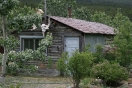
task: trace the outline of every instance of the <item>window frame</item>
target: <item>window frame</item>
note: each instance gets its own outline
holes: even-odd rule
[[[20,38],[20,51],[24,50],[23,49],[23,42],[24,44],[23,39],[43,39],[45,37],[43,36],[29,36],[21,35]]]

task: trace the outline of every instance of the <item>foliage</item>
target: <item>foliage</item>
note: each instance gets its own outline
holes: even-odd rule
[[[49,56],[47,61],[48,61],[47,67],[50,68],[52,67],[53,63],[51,56],[50,58]]]
[[[112,17],[107,15],[105,12],[100,12],[102,11],[97,12],[97,11],[92,15],[91,15],[90,19],[91,17],[91,21],[102,23],[107,25],[111,23],[111,21]]]
[[[111,63],[116,63],[114,62],[120,63],[119,59],[118,61],[120,54],[117,50],[116,47],[111,47],[113,46],[109,47],[108,47],[105,49],[103,55],[104,53],[104,58],[110,62]]]
[[[121,65],[127,67],[128,69],[128,67],[132,62],[132,58],[130,57],[132,57],[130,53],[132,49],[132,41],[131,32],[132,34],[131,30],[132,26],[132,22],[130,21],[128,17],[124,16],[119,12],[118,12],[114,18],[113,20],[113,24],[112,25],[118,29],[116,36],[114,38],[114,45],[117,49],[117,52],[119,52],[120,56],[118,56],[118,60],[119,60]]]
[[[52,35],[51,33],[47,33],[46,37],[39,42],[39,46],[38,50],[41,51],[41,52],[46,50],[48,46],[52,44],[52,38],[53,40]]]
[[[9,62],[7,68],[7,73],[11,75],[17,75],[18,71],[18,65],[17,64],[13,62]]]
[[[74,17],[77,18],[82,19],[86,17],[88,15],[94,14],[95,11],[99,11],[104,12],[112,17],[114,17],[114,15],[115,15],[118,8],[121,8],[121,13],[124,15],[129,17],[131,21],[132,19],[132,11],[131,4],[132,4],[131,0],[128,1],[124,0],[112,0],[114,1],[110,0],[76,0],[77,7],[75,8],[72,7],[73,11],[73,18],[74,16],[74,12],[75,10],[79,10],[80,17],[76,17],[77,15]],[[27,5],[35,8],[36,7],[37,7],[39,2],[41,1],[45,1],[43,0],[20,0],[20,4],[22,8],[25,4]],[[51,7],[49,5],[47,9],[49,8],[54,8],[53,5],[54,4],[58,2],[59,0],[56,0],[56,2],[52,4],[51,3]],[[59,13],[57,12],[61,11],[60,14],[57,14],[57,16],[61,16],[63,15],[59,15],[61,14],[63,10],[67,10],[67,7],[62,10],[60,10],[56,12]],[[80,15],[86,12],[85,11],[88,12],[86,11],[90,11],[90,14],[85,14],[85,16]],[[41,8],[44,8],[44,3],[42,3]],[[86,10],[84,11],[83,9],[81,12],[81,8],[86,8]],[[47,13],[50,15],[54,15],[56,14],[52,14],[52,11],[51,14]],[[66,12],[64,16],[67,16],[67,12]],[[89,17],[87,18],[86,19],[86,20],[90,18]],[[47,0],[48,3],[49,0]],[[70,0],[72,1],[74,0]],[[66,1],[65,3],[67,3]],[[58,9],[57,7],[56,9]],[[60,1],[62,2],[61,0]]]
[[[28,50],[24,52],[19,52],[15,55],[10,53],[9,57],[8,54],[11,50],[15,49],[15,48],[19,42],[17,42],[19,41],[10,35],[10,34],[15,31],[17,32],[21,32],[22,30],[26,30],[31,29],[33,24],[37,25],[38,26],[40,22],[41,24],[42,18],[42,16],[41,15],[36,13],[36,9],[32,9],[31,7],[24,6],[23,8],[19,7],[18,8],[18,3],[19,4],[17,0],[1,0],[0,3],[0,14],[2,18],[2,22],[1,22],[3,33],[3,39],[1,39],[0,44],[1,42],[1,46],[2,44],[4,48],[4,53],[2,61],[2,75],[5,75],[6,71],[6,63],[8,66],[7,65],[8,69],[8,70],[12,75],[12,70],[16,70],[14,72],[18,69],[15,68],[19,67],[18,68],[25,66],[22,64],[25,62],[33,59],[33,57],[31,56],[34,52],[35,51]],[[15,63],[12,65],[8,64],[10,63]],[[8,60],[7,62],[7,58],[9,58]],[[37,50],[36,52],[38,53]],[[31,54],[28,54],[29,53]],[[42,55],[41,56],[42,58]]]
[[[9,37],[5,39],[1,38],[3,39],[0,39],[0,43],[3,47],[7,47],[8,49],[8,51],[14,50],[16,46],[17,47],[19,44],[19,40],[18,40],[13,36],[9,36]]]
[[[118,27],[119,31],[115,37],[114,38],[114,43],[116,48],[117,46],[117,50],[120,54],[119,59],[121,65],[127,67],[127,69],[132,62],[132,55],[130,54],[132,49],[132,36],[131,38],[132,31],[131,33],[132,29],[131,31],[132,25],[132,23],[128,18],[121,15],[117,14],[117,16],[114,21],[117,22],[118,22],[119,27],[118,25]],[[121,21],[119,25],[119,19]]]
[[[33,73],[36,69],[37,71],[37,66],[30,65],[26,65],[26,63],[33,60],[34,61],[39,61],[37,60],[45,62],[47,59],[50,65],[52,64],[51,58],[50,60],[50,57],[46,56],[46,51],[45,53],[46,48],[52,44],[52,35],[49,34],[51,33],[48,33],[45,38],[41,40],[39,44],[39,48],[37,50],[27,49],[24,51],[14,52],[16,51],[11,51],[8,56],[7,65],[7,72],[12,75],[16,75],[18,73],[19,69],[21,69],[25,71],[23,72]]]
[[[93,82],[93,78],[87,77],[81,80],[80,88],[90,88],[90,86]]]
[[[90,18],[90,11],[86,8],[88,7],[81,7],[77,6],[76,0],[48,0],[47,3],[47,14],[49,15],[60,16],[64,17],[68,17],[68,7],[71,7],[72,13],[72,17],[75,18],[85,20],[89,20]],[[43,9],[44,7],[44,5],[43,0],[41,1],[43,2],[41,2],[39,7]]]
[[[88,8],[86,7],[75,7],[77,8],[73,10],[72,15],[73,17],[79,19],[84,20],[88,20],[89,22],[90,18],[90,14],[91,14]]]
[[[9,86],[6,82],[6,85],[2,85],[4,84],[0,85],[0,88],[20,88],[21,84],[20,83],[14,84],[10,84]]]
[[[42,16],[41,15],[36,13],[37,8],[35,9],[32,8],[27,6],[22,7],[24,8],[18,7],[14,7],[16,8],[12,9],[8,15],[7,20],[8,18],[8,24],[7,22],[8,28],[8,30],[12,32],[12,31],[17,30],[19,32],[21,32],[23,30],[31,29],[33,24],[35,24],[38,28],[42,20]]]
[[[74,85],[75,88],[78,88],[79,86],[80,80],[85,77],[90,76],[90,72],[93,64],[94,58],[92,54],[93,53],[86,51],[88,52],[79,52],[78,50],[76,51],[75,51],[73,55],[71,57],[68,63],[68,68],[69,72],[72,77]]]
[[[102,45],[100,44],[96,46],[96,53],[95,51],[94,55],[96,59],[95,58],[94,63],[98,63],[103,61],[104,60],[103,49]]]
[[[18,0],[1,0],[0,3],[0,15],[4,16],[8,14],[14,7],[14,6],[18,5],[19,1],[18,3]]]
[[[34,8],[36,8],[41,1],[42,0],[19,0],[20,2],[20,6],[23,7],[25,5],[30,6]]]
[[[131,44],[132,46],[132,39],[131,34],[132,34],[131,30],[132,26],[132,22],[129,19],[129,18],[121,14],[120,9],[119,10],[118,8],[117,13],[113,18],[103,13],[99,12],[99,13],[100,14],[96,13],[95,14],[91,16],[91,19],[94,21],[103,23],[113,27],[117,29],[115,29],[116,36],[114,38],[114,42],[112,46],[112,47],[116,47],[116,52],[114,52],[118,54],[117,56],[115,53],[116,57],[115,58],[121,63],[119,64],[128,68],[131,63],[132,63],[132,58],[130,57],[132,57],[130,53],[131,53],[132,48]]]
[[[67,52],[63,52],[60,58],[58,59],[57,64],[57,68],[60,72],[60,74],[62,77],[65,73],[66,76],[68,74],[67,71],[67,64],[69,59],[68,54]]]
[[[117,63],[110,63],[107,61],[102,62],[104,63],[100,63],[94,66],[93,67],[91,73],[94,77],[98,77],[106,82],[118,82],[123,80],[127,80],[128,78],[128,73],[127,69],[121,66]]]
[[[24,71],[25,72],[32,73],[36,70],[37,70],[36,66],[34,65],[35,66],[31,65],[26,65],[26,63],[32,60],[38,60],[36,59],[40,60],[37,58],[37,59],[34,57],[38,57],[40,56],[35,56],[36,54],[36,52],[32,51],[34,50],[28,49],[24,51],[16,52],[14,51],[9,53],[7,63],[7,73],[11,75],[17,75],[20,69]],[[38,53],[37,55],[39,55]]]
[[[60,16],[67,17],[68,15],[67,14],[67,10],[70,5],[73,9],[76,5],[76,0],[47,0],[47,14],[56,16]],[[42,0],[39,7],[42,9],[44,8],[44,0]]]

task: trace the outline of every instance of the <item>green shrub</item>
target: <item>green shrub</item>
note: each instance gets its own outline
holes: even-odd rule
[[[127,80],[128,78],[128,73],[127,69],[121,66],[117,63],[111,63],[107,61],[102,62],[104,63],[100,63],[94,66],[93,67],[91,73],[94,77],[98,77],[106,82],[112,83],[113,82],[119,82],[123,80]]]
[[[69,72],[72,77],[74,85],[75,88],[79,88],[79,84],[81,79],[86,77],[89,76],[90,76],[90,72],[93,64],[94,58],[92,53],[87,51],[83,52],[75,51],[71,57],[68,63],[68,68]]]
[[[93,78],[86,77],[86,79],[85,77],[82,81],[81,79],[80,88],[90,88],[90,86],[93,82]]]
[[[102,62],[104,60],[103,49],[102,45],[100,44],[99,43],[96,47],[96,52],[94,54],[95,58],[94,62],[97,63]]]
[[[60,58],[58,59],[57,64],[57,68],[60,72],[60,76],[64,76],[64,74],[67,75],[68,74],[67,71],[67,67],[68,57],[68,53],[67,52],[63,52]]]
[[[18,65],[13,62],[10,62],[7,67],[7,73],[11,75],[17,75],[18,71]]]
[[[112,64],[113,62],[119,62],[120,63],[119,57],[120,58],[120,53],[117,51],[117,48],[112,46],[111,47],[109,47],[104,51],[104,57],[106,60],[110,61]],[[121,64],[120,65],[121,65]]]

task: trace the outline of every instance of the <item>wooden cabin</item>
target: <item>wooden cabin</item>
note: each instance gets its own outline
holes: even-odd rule
[[[49,17],[51,22],[49,29],[46,31],[52,33],[53,38],[53,42],[51,46],[47,48],[47,55],[52,57],[52,60],[55,62],[58,60],[63,52],[68,52],[69,56],[71,56],[73,51],[77,49],[79,49],[79,51],[81,51],[83,50],[85,45],[90,44],[91,48],[89,49],[93,52],[95,52],[95,48],[97,44],[99,44],[106,45],[107,43],[106,41],[110,39],[111,37],[115,35],[114,31],[115,29],[106,25],[100,23],[85,21],[86,20],[81,20],[72,18],[68,18],[53,16],[48,16],[47,20]],[[38,48],[38,42],[43,38],[44,38],[43,34],[41,29],[37,29],[35,30],[26,30],[22,32],[19,34],[20,42],[20,47],[16,50],[21,51],[27,49],[32,49],[34,50]],[[37,74],[46,76],[50,74],[50,72],[52,76],[56,74],[58,74],[59,73],[55,70],[49,72],[46,70],[45,72],[44,68],[46,68],[46,65],[41,62],[29,62],[32,64],[38,65],[39,69]],[[54,64],[53,68],[56,68],[55,64]]]
[[[49,28],[47,31],[51,33],[52,33],[53,39],[53,44],[49,47],[47,49],[47,55],[52,57],[52,60],[56,62],[59,57],[61,56],[62,52],[68,52],[68,53],[71,57],[72,52],[76,49],[78,49],[81,51],[83,50],[85,45],[90,44],[91,48],[89,49],[93,52],[95,52],[95,48],[97,44],[100,44],[105,45],[108,38],[114,35],[115,34],[114,31],[115,29],[111,27],[100,23],[85,21],[86,20],[82,20],[71,18],[67,18],[54,16],[50,16],[50,19],[51,23]],[[43,38],[42,31],[39,29],[31,31],[30,30],[24,31],[19,35],[21,43],[20,46],[20,50],[25,50],[26,48],[30,48],[34,50],[37,49],[39,40]]]

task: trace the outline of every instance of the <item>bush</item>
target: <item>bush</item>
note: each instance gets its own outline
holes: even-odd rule
[[[68,63],[68,69],[70,73],[70,74],[72,77],[74,85],[75,88],[79,88],[79,84],[81,79],[86,77],[89,76],[90,76],[90,72],[93,64],[94,58],[92,53],[90,52],[86,52],[88,51],[83,52],[75,51],[70,59]]]
[[[60,76],[63,76],[68,74],[67,71],[67,67],[68,57],[68,53],[67,52],[63,52],[61,56],[57,62],[57,68],[60,72]]]
[[[102,45],[100,44],[99,43],[96,47],[96,52],[94,54],[95,58],[94,62],[97,63],[102,62],[104,60],[103,49]]]
[[[114,62],[119,62],[120,63],[119,57],[120,59],[120,53],[118,52],[116,47],[111,46],[111,47],[106,48],[106,50],[104,50],[104,58],[109,61],[113,63]]]
[[[127,69],[121,66],[117,63],[110,63],[107,61],[102,62],[104,63],[100,63],[94,66],[93,67],[91,72],[94,77],[98,77],[103,80],[104,80],[104,82],[108,83],[119,82],[123,80],[127,80],[128,78],[128,73]]]
[[[18,52],[12,51],[9,53],[7,63],[6,62],[7,66],[7,73],[11,75],[17,75],[21,69],[22,70],[25,72],[32,73],[36,71],[34,70],[38,70],[37,69],[35,65],[26,65],[27,62],[33,60],[38,60],[36,59],[34,54],[36,54],[36,52],[30,49],[26,49],[28,50]],[[39,57],[38,54],[37,56]]]

